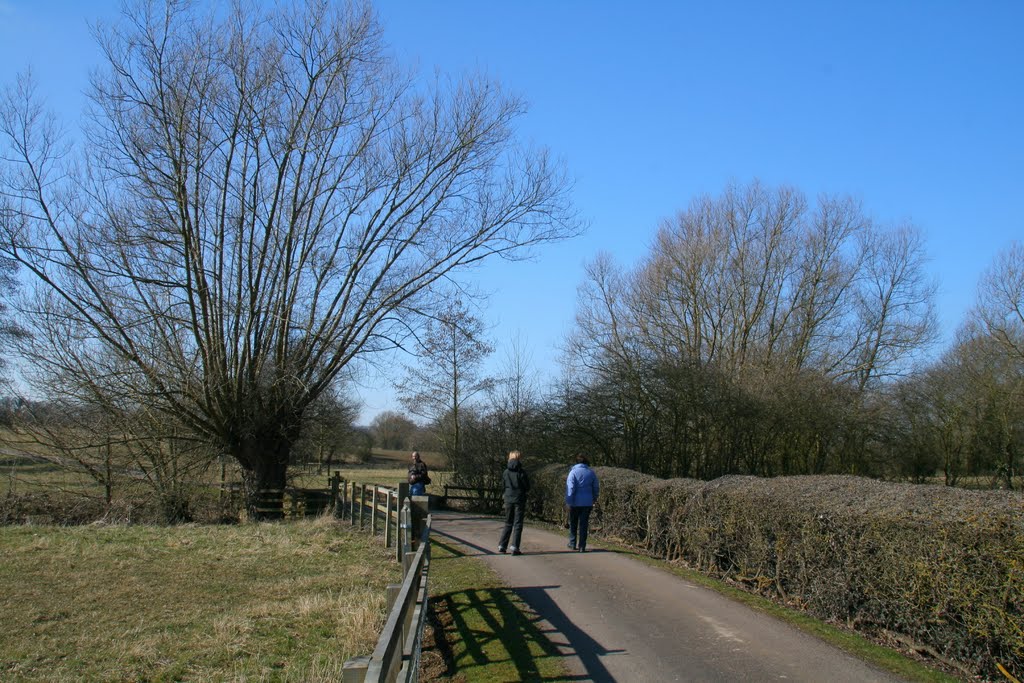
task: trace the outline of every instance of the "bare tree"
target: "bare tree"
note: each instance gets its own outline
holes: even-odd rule
[[[1024,359],[1024,244],[1015,242],[998,254],[992,265],[985,272],[979,284],[978,303],[972,315],[987,333],[1017,359]]]
[[[932,344],[938,335],[933,303],[936,285],[924,275],[923,237],[913,226],[902,226],[889,231],[871,231],[864,236],[863,267],[856,296],[857,329],[850,355],[853,363],[846,372],[855,378],[858,388],[862,390],[871,382],[905,373],[909,368],[909,362]]]
[[[499,373],[489,392],[490,411],[494,418],[501,426],[509,443],[507,448],[501,448],[504,452],[521,449],[527,437],[526,426],[531,413],[538,406],[540,399],[537,374],[531,364],[531,358],[524,340],[520,335],[511,340]]]
[[[971,375],[978,394],[978,424],[976,446],[994,457],[997,463],[997,475],[1008,488],[1012,488],[1015,475],[1020,471],[1020,453],[1024,448],[1024,414],[1020,408],[1024,399],[1024,246],[1016,241],[998,254],[979,282],[978,300],[961,335],[968,340],[960,344],[961,348],[969,348],[971,353],[965,364],[972,369]]]
[[[299,437],[306,409],[348,365],[402,340],[423,316],[440,308],[437,284],[490,257],[520,258],[534,246],[576,234],[581,228],[567,203],[566,180],[544,153],[515,145],[513,125],[525,105],[485,79],[425,86],[398,73],[381,44],[381,30],[368,4],[311,0],[264,12],[243,3],[201,17],[188,2],[144,0],[129,6],[120,25],[96,30],[108,64],[92,78],[90,124],[80,143],[71,148],[38,103],[28,78],[8,90],[0,105],[0,132],[5,140],[0,168],[0,236],[3,252],[37,282],[37,296],[24,311],[34,336],[36,361],[61,345],[61,362],[46,363],[43,369],[93,384],[91,392],[148,405],[238,461],[244,474],[250,514],[275,514],[274,496],[284,485],[291,447]],[[106,367],[116,361],[120,373],[111,382]]]
[[[292,462],[316,462],[318,475],[325,471],[330,474],[332,466],[342,453],[352,454],[361,460],[369,456],[369,449],[363,447],[363,441],[355,428],[354,423],[359,411],[359,404],[343,392],[336,390],[328,390],[321,394],[307,409],[301,437],[294,447]]]
[[[409,412],[433,422],[443,452],[456,472],[460,468],[463,451],[462,428],[463,412],[473,398],[489,390],[493,385],[493,380],[481,374],[482,363],[494,349],[484,338],[483,322],[471,314],[461,300],[455,300],[436,319],[429,322],[420,343],[419,363],[406,367],[404,376],[396,385],[400,401]]]
[[[7,368],[7,356],[11,349],[13,342],[24,337],[26,333],[24,329],[11,314],[10,300],[14,297],[17,291],[17,263],[9,258],[0,257],[0,380],[4,379],[2,372]]]
[[[599,256],[588,266],[587,279],[580,287],[576,327],[568,345],[568,358],[578,381],[566,394],[582,405],[582,394],[591,390],[593,402],[611,412],[608,420],[576,420],[606,430],[594,441],[614,450],[616,461],[627,466],[711,474],[742,470],[760,473],[808,468],[819,472],[829,460],[828,448],[844,441],[849,453],[860,453],[862,444],[847,433],[835,438],[821,434],[822,429],[845,430],[853,414],[841,405],[910,370],[912,361],[934,340],[933,285],[924,275],[923,241],[911,225],[892,229],[872,223],[857,202],[843,197],[821,197],[813,207],[793,188],[768,189],[756,182],[744,187],[731,185],[718,197],[702,196],[660,228],[647,258],[631,273],[617,268],[609,256]],[[802,442],[813,455],[793,452]]]

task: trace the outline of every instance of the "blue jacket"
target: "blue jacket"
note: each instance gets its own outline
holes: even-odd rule
[[[573,507],[588,507],[593,506],[599,495],[599,485],[597,477],[586,463],[577,463],[569,472],[566,483],[566,504]]]

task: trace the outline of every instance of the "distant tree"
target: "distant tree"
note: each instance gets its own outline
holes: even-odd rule
[[[971,315],[980,328],[1004,348],[1005,352],[1024,361],[1024,244],[1015,241],[1006,249],[999,253],[991,266],[986,270],[979,284],[978,303]]]
[[[104,503],[109,507],[117,495],[142,487],[153,496],[165,521],[172,523],[190,521],[193,517],[193,503],[201,488],[206,486],[204,479],[218,455],[174,421],[141,407],[133,411],[103,410],[87,403],[57,404],[50,402],[26,402],[18,414],[7,437],[7,445],[46,457],[53,466],[88,476],[103,492]]]
[[[9,302],[17,290],[16,276],[18,269],[16,261],[9,258],[0,257],[0,379],[7,366],[8,361],[7,356],[10,352],[12,341],[23,338],[26,333],[24,329],[13,316]]]
[[[937,469],[942,472],[946,486],[956,486],[965,473],[975,426],[973,419],[974,403],[973,383],[966,368],[964,354],[966,350],[961,340],[929,366],[903,381],[894,390],[896,415],[901,427],[894,428],[890,436],[894,451],[906,454],[911,449],[909,467],[904,467],[904,473],[915,477],[932,476]],[[932,471],[926,472],[929,465]]]
[[[417,432],[417,426],[415,422],[404,414],[394,411],[384,411],[376,416],[371,422],[370,429],[376,447],[388,450],[406,450],[411,448]]]
[[[959,346],[967,376],[975,389],[976,425],[974,446],[976,460],[993,459],[993,471],[1005,487],[1014,488],[1014,476],[1024,475],[1024,411],[1021,407],[1024,403],[1024,245],[1016,241],[998,254],[979,282],[977,300],[960,335]]]
[[[368,449],[362,448],[362,440],[357,437],[354,423],[359,411],[359,405],[343,393],[333,390],[322,393],[307,410],[300,440],[295,444],[293,461],[298,462],[316,462],[318,474],[325,470],[329,471],[342,453],[352,453],[357,455]]]
[[[544,152],[516,145],[514,126],[525,105],[484,78],[423,86],[397,71],[381,39],[381,29],[368,3],[304,0],[275,7],[240,2],[201,17],[195,2],[130,1],[121,24],[96,30],[108,67],[92,79],[88,130],[72,148],[38,103],[31,79],[20,79],[0,100],[0,250],[34,281],[36,297],[20,312],[33,337],[23,350],[40,372],[59,376],[72,395],[122,415],[141,403],[240,464],[251,517],[276,516],[289,462],[308,409],[352,363],[398,344],[427,317],[447,307],[437,284],[492,257],[522,258],[535,246],[572,236],[582,229],[569,205],[565,177]]]
[[[470,313],[463,302],[457,299],[427,324],[424,333],[420,339],[417,365],[406,365],[404,375],[396,384],[399,400],[410,413],[428,420],[433,424],[443,453],[456,473],[466,464],[461,461],[464,454],[462,437],[463,413],[472,400],[493,387],[493,380],[481,374],[483,361],[494,349],[483,338],[484,330],[482,322]]]
[[[497,376],[492,382],[488,390],[488,412],[492,414],[501,430],[504,443],[499,449],[503,457],[510,450],[528,451],[527,442],[531,437],[535,427],[531,423],[540,401],[540,391],[538,375],[531,365],[531,359],[522,338],[517,337],[511,340],[506,348],[506,354]]]

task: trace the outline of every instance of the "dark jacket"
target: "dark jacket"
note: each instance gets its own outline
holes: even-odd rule
[[[408,469],[409,479],[409,484],[421,483],[425,485],[430,483],[427,465],[421,460],[410,465]]]
[[[528,492],[530,488],[530,482],[528,474],[522,467],[518,459],[513,459],[508,462],[507,468],[503,474],[503,480],[504,490],[503,499],[506,504],[524,503]]]

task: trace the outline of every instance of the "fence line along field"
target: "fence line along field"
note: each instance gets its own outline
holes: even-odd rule
[[[244,518],[241,496],[241,473],[234,463],[213,459],[205,467],[187,472],[180,470],[169,476],[120,462],[115,467],[98,467],[84,458],[77,460],[37,444],[31,448],[11,434],[0,431],[0,523],[79,524],[97,520],[138,523],[239,521]],[[331,474],[338,473],[347,481],[373,482],[393,487],[406,480],[410,452],[374,449],[368,457],[343,456],[328,462],[299,462],[289,469],[289,486],[307,489],[329,489]],[[443,455],[425,450],[422,457],[430,468],[432,480],[431,491],[440,491],[450,476]]]

